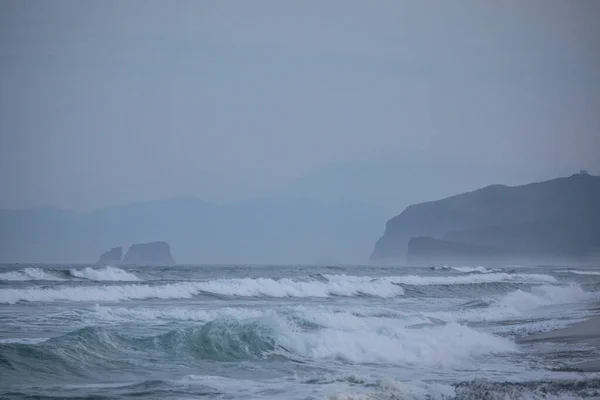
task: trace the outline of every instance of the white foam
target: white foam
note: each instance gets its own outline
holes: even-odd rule
[[[460,285],[501,282],[524,283],[556,283],[557,279],[549,275],[537,274],[520,274],[498,273],[489,273],[485,274],[462,275],[456,276],[421,276],[415,275],[386,277],[378,278],[378,282],[384,282],[400,284],[405,284],[421,286],[434,285]],[[366,277],[346,277],[342,275],[324,275],[329,280],[334,282],[340,279],[350,281],[372,280],[374,278]]]
[[[11,343],[20,344],[38,344],[46,341],[49,338],[0,338],[0,344],[13,344]]]
[[[117,322],[134,320],[143,321],[150,320],[183,321],[208,322],[220,318],[232,318],[237,319],[252,318],[256,318],[264,316],[266,312],[260,310],[245,308],[236,308],[228,307],[216,309],[189,309],[180,307],[167,309],[159,308],[156,309],[148,308],[109,307],[97,305],[94,307],[92,317],[107,321],[113,321]]]
[[[340,378],[336,379],[335,383],[325,386],[326,400],[360,400],[393,399],[416,400],[450,399],[455,397],[455,391],[453,385],[432,382],[430,383],[419,381],[402,382],[390,379],[376,380],[369,377],[363,378],[350,378],[347,382],[352,382],[353,379],[357,379],[366,383],[363,385],[355,385],[339,384]]]
[[[115,267],[107,266],[108,267],[96,269],[89,267],[80,270],[74,269],[70,269],[70,275],[75,277],[87,279],[97,281],[139,281],[140,279],[133,274],[125,271],[121,269]]]
[[[368,295],[380,297],[392,297],[404,294],[403,289],[386,279],[372,279],[368,277],[345,277],[341,276],[329,282],[315,281],[295,281],[289,278],[278,280],[267,278],[224,279],[202,282],[176,283],[172,284],[152,286],[148,285],[133,285],[78,287],[13,289],[0,289],[0,303],[9,303],[13,304],[20,301],[37,302],[60,301],[88,301],[93,302],[133,300],[155,298],[169,299],[182,298],[189,298],[202,292],[222,295],[235,296],[302,297],[318,297]]]
[[[390,298],[404,294],[404,289],[398,284],[425,285],[454,285],[498,282],[555,283],[555,278],[547,275],[531,274],[491,273],[459,276],[403,276],[381,277],[334,275],[326,275],[326,281],[316,280],[305,280],[260,278],[220,279],[202,282],[191,282],[152,286],[148,285],[132,285],[81,287],[7,289],[0,289],[0,303],[15,303],[19,301],[90,301],[95,302],[132,300],[154,298],[170,299],[181,298],[188,298],[203,292],[220,295],[250,297],[256,296],[275,297],[317,297],[366,295],[375,297]],[[114,267],[99,269],[87,268],[80,270],[72,270],[70,274],[97,280],[139,280],[136,276]]]
[[[5,273],[0,273],[0,280],[11,281],[21,281],[38,280],[42,280],[59,281],[63,279],[46,272],[42,269],[29,267],[21,270],[7,272]]]
[[[559,272],[566,273],[570,273],[580,275],[600,275],[600,271],[591,271],[573,270],[567,270],[563,271],[559,271]]]
[[[510,293],[500,300],[499,306],[521,311],[525,311],[544,306],[563,304],[569,304],[592,300],[596,300],[600,299],[600,293],[596,292],[589,292],[583,291],[578,285],[572,285],[566,286],[557,286],[547,285],[534,287],[529,291],[517,290]]]
[[[287,278],[277,280],[266,278],[250,279],[252,278],[215,280],[202,283],[197,283],[197,287],[202,291],[221,295],[236,296],[299,297],[315,297],[346,296],[367,295],[381,297],[392,297],[404,294],[403,289],[387,279],[374,279],[369,277],[339,276],[328,277],[328,282],[314,280],[308,281],[298,281]]]
[[[516,345],[509,340],[456,324],[415,329],[408,328],[406,320],[391,318],[361,318],[347,312],[335,312],[324,307],[295,307],[291,309],[267,312],[250,317],[236,311],[236,317],[242,324],[249,323],[269,326],[272,337],[285,350],[281,350],[287,355],[291,354],[307,359],[341,360],[351,363],[383,363],[387,364],[441,367],[451,365],[464,365],[482,356],[517,351]],[[305,330],[299,324],[310,322],[319,325],[317,329]]]
[[[389,379],[382,379],[365,375],[341,375],[319,374],[319,385],[306,384],[307,378],[298,376],[264,380],[254,379],[234,379],[221,376],[201,375],[188,375],[175,382],[188,386],[201,385],[210,387],[237,398],[281,399],[284,392],[286,398],[323,398],[329,400],[388,400],[393,399],[416,400],[449,399],[454,397],[455,391],[452,385],[432,382],[431,383],[414,380],[407,382],[402,382]],[[307,381],[314,382],[314,378],[312,377]]]
[[[312,359],[341,360],[352,363],[383,363],[399,365],[431,366],[462,365],[484,355],[517,351],[515,345],[509,340],[453,323],[442,326],[432,326],[419,329],[410,329],[411,324],[430,321],[422,315],[381,317],[377,316],[362,317],[347,311],[341,311],[325,306],[296,306],[273,309],[227,308],[214,309],[178,308],[163,309],[96,306],[90,316],[119,323],[123,320],[131,321],[150,319],[206,322],[232,318],[243,324],[248,323],[268,326],[273,340],[297,357]],[[315,324],[309,331],[303,326],[307,323]]]
[[[490,307],[470,309],[456,311],[436,312],[428,313],[427,315],[449,321],[466,321],[470,322],[485,321],[499,321],[513,319],[517,317],[530,316],[533,311],[542,307],[566,304],[573,304],[588,301],[596,301],[600,300],[600,292],[588,292],[584,291],[577,285],[564,286],[550,285],[535,286],[529,291],[521,290],[517,290],[507,294],[498,299],[490,300],[492,303]]]
[[[134,300],[155,298],[166,299],[189,298],[198,293],[198,289],[191,284],[180,283],[157,286],[141,285],[99,286],[84,286],[53,288],[4,289],[0,289],[0,303],[14,304],[20,301],[35,302],[70,301],[81,302],[85,301],[94,302],[112,302],[126,300]]]
[[[517,350],[515,345],[507,339],[476,331],[468,327],[455,324],[451,324],[416,330],[407,328],[404,321],[384,318],[364,320],[356,324],[352,324],[352,318],[348,318],[345,324],[340,324],[334,313],[315,317],[326,327],[317,331],[301,332],[289,324],[287,328],[281,328],[282,333],[277,339],[284,347],[299,355],[314,359],[334,359],[354,363],[382,363],[399,365],[434,366],[460,365],[481,356],[499,353],[513,352]]]
[[[453,270],[464,273],[472,273],[476,272],[481,273],[490,273],[498,270],[490,269],[488,269],[484,267],[480,266],[474,267],[469,267],[464,266],[460,267],[451,267]]]

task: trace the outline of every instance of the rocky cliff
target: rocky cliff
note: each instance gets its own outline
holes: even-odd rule
[[[443,240],[448,243],[433,241],[415,241],[411,247],[411,257],[414,261],[417,254],[422,261],[429,251],[433,259],[448,256],[463,258],[475,255],[483,257],[486,249],[497,249],[504,257],[533,260],[564,259],[587,259],[590,254],[597,254],[600,247],[600,177],[583,174],[515,187],[496,185],[436,201],[409,206],[405,211],[387,222],[384,235],[377,241],[371,260],[394,259],[404,261],[408,254],[410,238],[423,237]],[[461,244],[472,246],[465,249]]]
[[[485,264],[502,260],[507,257],[507,253],[503,250],[498,248],[455,242],[427,237],[418,237],[416,238],[411,238],[408,243],[407,262],[413,265],[422,265],[441,264],[468,263],[476,259],[478,264]]]
[[[163,266],[174,265],[176,263],[171,254],[169,244],[165,242],[152,242],[150,243],[144,243],[131,245],[123,259],[123,264],[130,265],[159,265]]]
[[[120,264],[123,256],[122,247],[115,247],[103,253],[102,253],[96,265],[115,265]]]

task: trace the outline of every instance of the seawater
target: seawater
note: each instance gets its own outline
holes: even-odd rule
[[[0,398],[193,399],[547,399],[599,398],[600,374],[574,371],[569,364],[599,358],[597,350],[583,344],[520,343],[519,339],[538,332],[559,329],[598,314],[600,295],[600,269],[529,267],[486,268],[477,266],[424,268],[357,266],[224,266],[127,267],[0,265]]]

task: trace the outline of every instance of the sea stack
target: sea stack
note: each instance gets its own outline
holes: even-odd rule
[[[171,254],[169,244],[165,242],[151,242],[131,245],[123,259],[123,264],[130,265],[158,265],[162,266],[175,265],[176,263]]]
[[[108,265],[117,265],[121,263],[122,258],[123,254],[122,247],[114,247],[109,250],[101,254],[100,258],[96,264],[105,266]]]

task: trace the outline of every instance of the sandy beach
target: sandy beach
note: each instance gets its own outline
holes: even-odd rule
[[[520,343],[530,343],[539,341],[558,342],[565,343],[586,344],[593,347],[597,350],[600,349],[600,317],[593,317],[582,322],[576,323],[566,328],[544,333],[535,334],[521,340]],[[600,358],[580,363],[575,363],[571,365],[572,368],[580,370],[584,372],[600,372]]]

